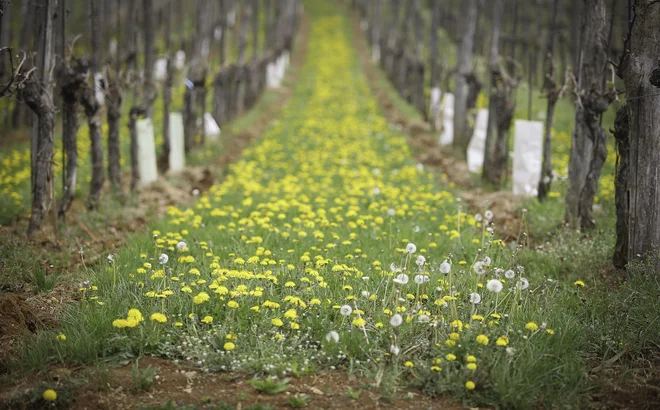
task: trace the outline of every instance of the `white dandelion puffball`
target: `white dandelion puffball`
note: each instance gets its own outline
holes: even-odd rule
[[[335,331],[331,331],[326,335],[326,339],[329,343],[330,342],[338,343],[339,339],[339,334]]]
[[[371,295],[369,291],[363,290],[361,293],[362,296],[366,298],[369,298],[370,296]]]
[[[163,265],[167,263],[169,259],[168,255],[163,253],[163,254],[160,255],[158,259],[159,263]]]
[[[364,281],[369,281],[370,277],[366,276],[362,276],[364,277],[360,278]]]
[[[418,317],[418,322],[421,323],[429,323],[430,321],[430,319],[428,315],[424,314]]]
[[[474,272],[480,275],[484,274],[485,272],[485,263],[482,261],[476,261],[473,267]]]
[[[426,260],[424,256],[419,254],[416,260],[416,264],[421,267],[422,266],[425,264]]]
[[[479,304],[481,301],[481,295],[477,293],[472,293],[469,295],[469,299],[470,303],[475,304]]]
[[[187,248],[187,246],[186,242],[182,241],[179,241],[176,246],[177,250],[181,251]]]
[[[409,282],[409,278],[407,274],[402,273],[398,275],[397,275],[395,279],[393,279],[394,282],[401,285],[405,285]]]
[[[107,257],[108,261],[111,263],[115,262],[114,261],[114,256],[113,254],[109,254]],[[81,252],[79,253],[82,253],[82,249],[81,247]]]
[[[390,353],[395,356],[399,354],[400,350],[400,348],[399,347],[395,345],[391,345],[390,348]]]
[[[425,283],[425,279],[424,275],[416,275],[414,278],[415,283],[419,285],[423,285],[421,284]]]
[[[492,219],[494,215],[493,215],[492,211],[488,210],[486,211],[485,211],[484,215],[487,220],[491,220]]]
[[[529,282],[526,278],[522,277],[518,279],[518,285],[522,291],[528,288],[529,286]]]
[[[379,187],[374,187],[373,190],[373,194],[377,196],[378,195],[382,192],[381,191]]]
[[[381,174],[381,172],[379,168],[374,168],[372,172],[373,172],[373,175],[377,175],[376,176]]]
[[[419,226],[415,226],[413,229],[414,234],[415,233],[418,233],[420,231],[420,227]]]
[[[481,214],[475,214],[474,217],[475,221],[480,222],[484,219],[483,218]]]
[[[444,274],[448,274],[450,272],[451,268],[451,267],[450,263],[446,260],[444,261],[443,261],[439,268],[440,272]]]
[[[390,217],[391,217],[395,216],[396,212],[395,210],[390,208],[387,212]]]
[[[199,195],[200,191],[200,190],[195,188],[195,189],[192,190],[192,195],[195,196]]]
[[[394,327],[397,327],[401,325],[403,321],[403,319],[401,315],[399,314],[394,314],[390,319],[390,325]]]
[[[353,310],[350,305],[343,305],[340,309],[340,313],[344,316],[350,316]]]
[[[503,288],[503,286],[502,282],[496,279],[493,279],[489,280],[486,286],[489,291],[497,293],[501,292]]]
[[[408,244],[406,247],[406,252],[409,254],[413,254],[415,253],[417,249],[416,245],[412,243],[408,243]]]
[[[492,261],[490,257],[489,256],[485,256],[483,259],[484,264],[486,265],[490,265]]]
[[[417,171],[421,172],[422,171],[424,170],[424,165],[422,163],[418,163],[416,167]]]
[[[513,279],[515,277],[515,273],[514,271],[509,269],[504,274],[504,276],[508,279]]]
[[[390,265],[390,269],[392,272],[396,272],[398,269],[398,267],[392,262]]]

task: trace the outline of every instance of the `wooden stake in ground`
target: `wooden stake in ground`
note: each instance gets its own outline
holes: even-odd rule
[[[583,0],[584,12],[582,17],[581,34],[583,49],[583,61],[578,80],[578,98],[576,109],[568,176],[568,188],[566,198],[566,220],[572,227],[589,228],[594,226],[592,208],[601,172],[607,153],[606,133],[599,124],[599,117],[607,109],[612,98],[611,94],[607,93],[603,81],[604,73],[607,64],[606,37],[608,31],[605,0]]]
[[[101,104],[96,95],[97,79],[97,75],[102,58],[100,13],[98,0],[94,0],[89,2],[90,8],[90,24],[92,43],[92,57],[90,63],[91,80],[92,85],[84,89],[81,95],[81,100],[88,122],[91,147],[92,176],[90,186],[90,191],[87,203],[88,209],[96,209],[105,179],[103,161],[103,153],[100,112]]]
[[[121,109],[123,98],[121,72],[121,61],[118,57],[115,61],[114,69],[109,63],[106,67],[105,74],[105,78],[107,82],[107,90],[105,99],[107,110],[108,134],[108,176],[114,193],[123,203],[124,199],[124,193],[121,185],[120,146],[120,125]],[[118,0],[116,13],[117,21],[117,32],[121,34],[121,24],[120,17],[121,13],[120,2],[122,0]]]
[[[441,6],[439,1],[432,1],[432,8],[431,29],[430,40],[430,73],[431,101],[429,113],[430,121],[432,129],[436,131],[440,108],[440,89],[441,75],[439,57],[438,32],[440,25],[440,14]],[[433,100],[434,98],[438,101]]]
[[[472,135],[472,131],[468,117],[468,113],[470,109],[470,93],[474,94],[470,87],[477,79],[474,77],[472,59],[478,12],[478,0],[463,0],[461,10],[461,24],[463,28],[462,33],[461,43],[459,48],[457,70],[455,78],[455,105],[454,128],[454,136],[453,145],[458,156],[463,159],[467,158],[467,149]]]
[[[499,46],[503,4],[503,0],[493,0],[493,29],[491,37],[491,45],[489,61],[490,77],[488,125],[485,148],[482,179],[493,186],[499,189],[508,160],[508,147],[509,133],[515,107],[512,97],[512,92],[515,88],[514,83],[507,75],[505,66],[501,61],[499,54]]]
[[[554,51],[555,34],[559,0],[554,0],[550,28],[550,35],[545,55],[544,66],[545,76],[543,86],[543,90],[548,101],[547,105],[544,129],[543,154],[541,176],[538,186],[538,197],[539,201],[543,201],[547,196],[550,191],[553,178],[552,159],[552,126],[554,118],[555,107],[559,97],[560,91],[557,87],[555,70]]]

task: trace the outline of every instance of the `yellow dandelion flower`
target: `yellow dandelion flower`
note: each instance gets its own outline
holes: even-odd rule
[[[538,330],[538,325],[534,322],[528,322],[525,326],[526,329],[531,331],[533,332]]]
[[[166,323],[167,321],[167,316],[161,313],[153,313],[150,317],[151,320],[157,322],[162,323]]]
[[[42,396],[45,401],[55,401],[57,398],[57,394],[54,390],[50,389],[48,389],[43,392]]]

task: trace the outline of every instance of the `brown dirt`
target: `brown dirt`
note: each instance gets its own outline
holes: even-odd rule
[[[238,408],[257,403],[267,403],[276,408],[290,407],[287,402],[290,397],[304,394],[311,398],[307,408],[342,409],[373,409],[383,407],[398,409],[440,409],[453,410],[466,409],[462,405],[443,399],[431,398],[415,390],[405,389],[387,397],[380,394],[369,380],[349,378],[346,373],[339,371],[327,372],[291,379],[285,392],[274,395],[263,394],[250,385],[248,376],[238,373],[206,373],[197,369],[178,366],[167,360],[150,357],[145,357],[139,361],[141,370],[150,367],[159,369],[151,389],[138,392],[132,381],[131,364],[109,369],[105,372],[98,368],[67,369],[54,368],[42,375],[30,377],[16,382],[12,388],[0,392],[0,408],[39,408],[44,403],[38,401],[31,407],[26,404],[41,393],[35,387],[55,389],[62,398],[61,408],[78,409],[136,409],[144,406],[165,404],[170,399],[178,405],[196,404],[201,406],[215,402],[225,402]],[[359,397],[353,400],[348,394],[349,389],[359,392]]]

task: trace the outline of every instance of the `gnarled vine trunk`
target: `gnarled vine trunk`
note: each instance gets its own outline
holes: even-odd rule
[[[600,115],[607,110],[610,100],[606,92],[603,80],[607,62],[606,41],[607,25],[605,0],[583,0],[585,12],[582,18],[581,35],[583,47],[583,61],[578,82],[581,94],[576,107],[568,176],[568,188],[566,198],[566,220],[572,227],[589,228],[594,226],[592,209],[602,168],[607,154],[606,135],[599,122]]]

